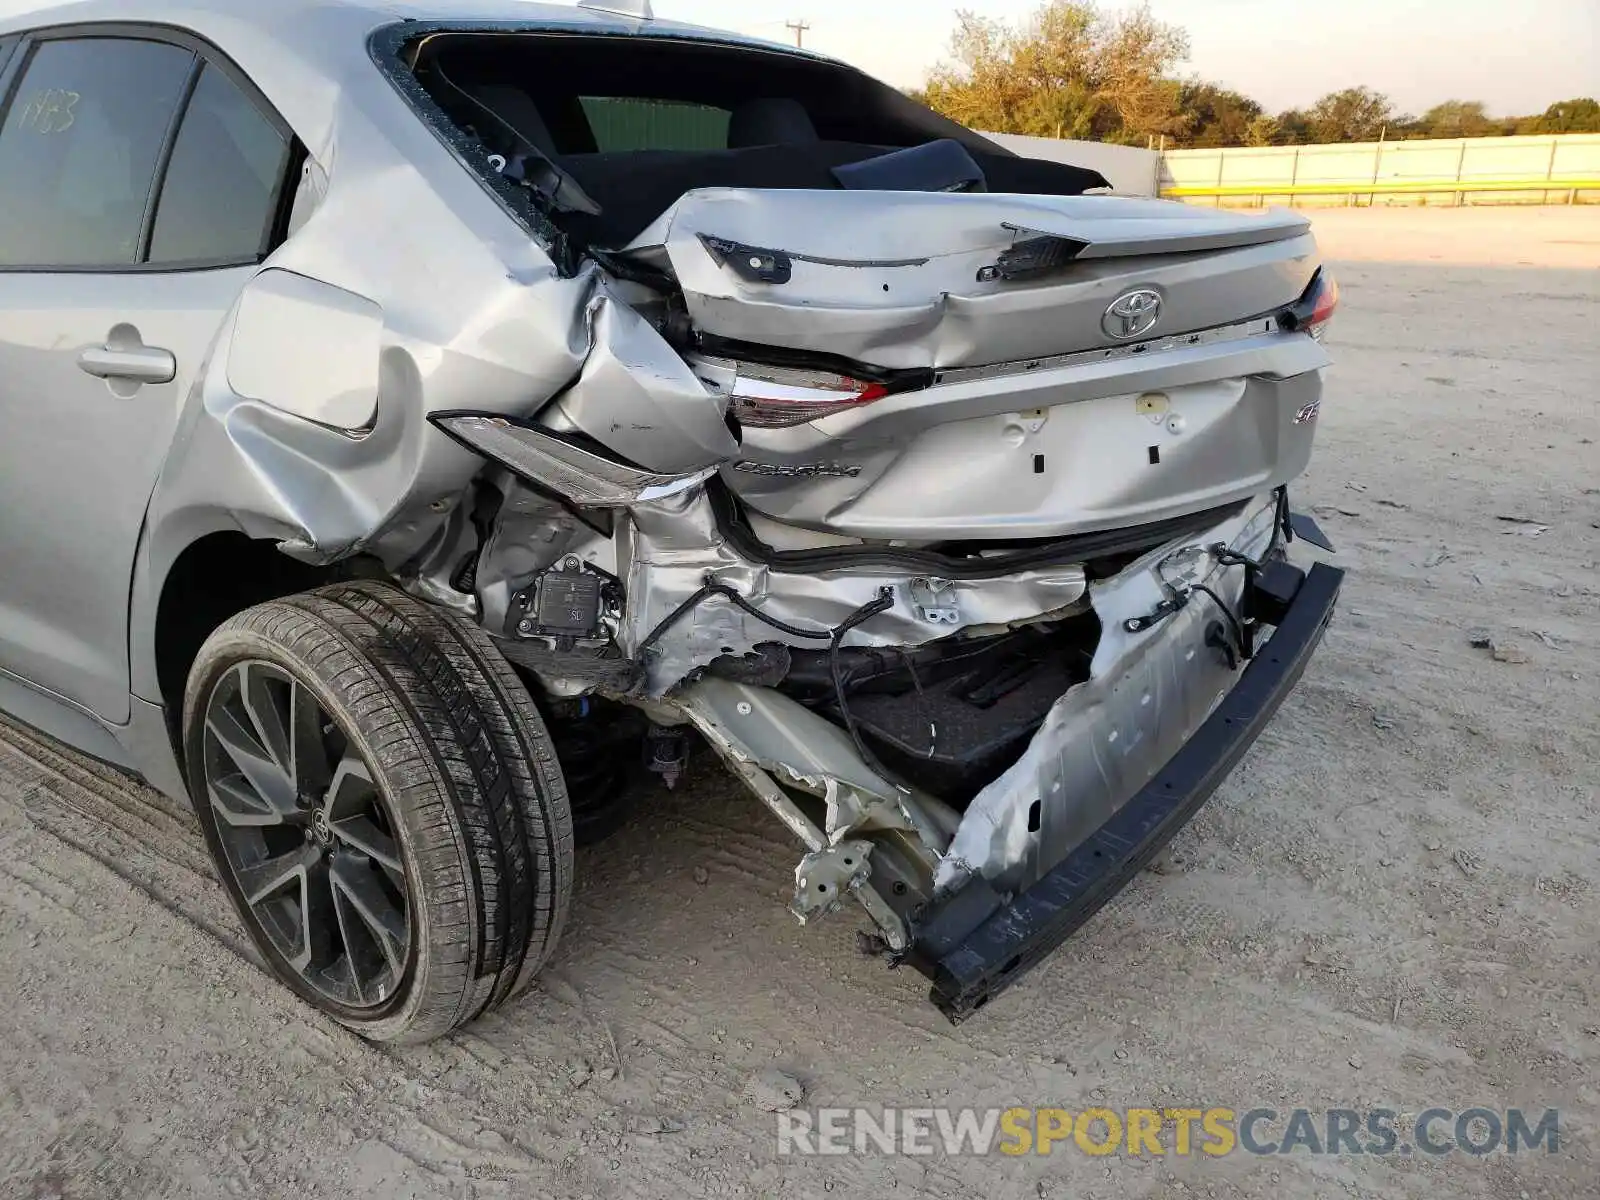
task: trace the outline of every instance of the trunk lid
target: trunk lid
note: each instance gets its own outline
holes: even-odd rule
[[[837,356],[889,370],[972,367],[1124,344],[1144,338],[1209,329],[1290,304],[1304,291],[1317,262],[1306,218],[1289,211],[1235,212],[1195,208],[1172,202],[1127,197],[706,189],[688,192],[625,251],[675,277],[697,333],[740,343]],[[1137,289],[1154,294],[1137,313],[1107,314],[1112,302]]]
[[[1245,500],[1297,477],[1309,460],[1327,356],[1312,336],[1282,330],[1273,315],[1302,298],[1319,267],[1307,219],[1293,212],[1228,212],[1126,197],[707,189],[687,193],[628,248],[628,253],[676,278],[699,344],[686,357],[702,385],[728,398],[744,429],[738,454],[722,475],[748,512],[788,528],[919,545],[1049,539],[1162,522]],[[818,403],[816,418],[783,419],[794,400]],[[851,372],[885,381],[871,392]]]

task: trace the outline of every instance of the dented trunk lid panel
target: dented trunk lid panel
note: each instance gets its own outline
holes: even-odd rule
[[[690,191],[627,248],[629,253],[674,275],[697,332],[744,343],[836,355],[888,369],[971,367],[1122,344],[1129,339],[1108,333],[1103,319],[1111,302],[1132,289],[1150,289],[1160,297],[1160,317],[1151,335],[1207,329],[1271,311],[1300,297],[1317,266],[1317,253],[1304,216],[1278,209],[1262,214],[1197,209],[1173,202],[1123,197],[706,189]],[[1021,247],[1054,239],[1053,268],[1007,279]]]

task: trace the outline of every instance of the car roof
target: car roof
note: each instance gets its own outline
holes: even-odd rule
[[[316,40],[325,26],[306,17],[341,13],[355,20],[366,15],[369,28],[400,20],[446,26],[458,23],[507,27],[710,40],[785,51],[793,55],[821,59],[825,57],[772,41],[669,20],[645,20],[590,8],[525,0],[55,0],[0,0],[0,34],[48,26],[102,22],[170,24],[206,34],[212,22],[250,26],[288,45]]]

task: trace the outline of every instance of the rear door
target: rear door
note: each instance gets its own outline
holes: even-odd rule
[[[146,508],[180,413],[224,318],[279,230],[293,139],[240,77],[201,44],[170,33],[87,32],[81,29],[35,35],[19,46],[9,67],[0,142],[0,669],[106,721],[128,719],[128,599],[134,556]]]

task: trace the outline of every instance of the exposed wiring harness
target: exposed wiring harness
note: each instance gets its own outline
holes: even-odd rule
[[[839,650],[845,635],[874,616],[892,607],[895,601],[891,588],[883,587],[878,598],[864,605],[849,616],[830,634],[829,657],[829,670],[840,712],[853,743],[862,760],[873,772],[903,791],[910,791],[900,779],[885,767],[866,743],[849,708]]]
[[[743,611],[775,629],[798,638],[823,641],[833,638],[833,630],[808,630],[787,623],[762,612],[731,587],[717,582],[708,574],[703,581],[703,586],[677,607],[654,628],[639,645],[634,657],[641,662],[646,654],[678,623],[713,595],[724,597]]]
[[[1190,546],[1176,552],[1157,565],[1157,572],[1168,595],[1150,613],[1123,621],[1125,631],[1132,633],[1143,632],[1185,608],[1195,592],[1209,597],[1227,621],[1233,639],[1225,648],[1231,663],[1236,655],[1245,662],[1253,658],[1253,624],[1237,613],[1208,584],[1172,582],[1165,577],[1164,570],[1168,564],[1197,548]],[[1240,553],[1223,543],[1219,542],[1202,548],[1222,568],[1242,565],[1246,571],[1244,594],[1248,596],[1257,571],[1262,568],[1262,562]],[[1274,531],[1267,557],[1292,535],[1287,516],[1287,488],[1279,488],[1276,493]]]
[[[856,609],[838,626],[828,630],[801,628],[764,613],[731,586],[718,582],[707,572],[702,587],[674,609],[640,642],[633,659],[642,665],[647,654],[671,629],[712,596],[721,596],[751,617],[794,638],[828,642],[829,676],[840,715],[860,758],[872,771],[901,790],[910,791],[894,772],[884,766],[865,740],[850,709],[841,652],[843,639],[848,633],[894,605],[893,589],[882,587],[877,598]],[[1242,566],[1246,569],[1245,595],[1261,563],[1219,543],[1204,547],[1186,547],[1165,558],[1156,568],[1168,595],[1147,615],[1126,619],[1123,627],[1132,634],[1146,630],[1187,607],[1194,593],[1204,594],[1214,603],[1226,620],[1231,639],[1224,647],[1232,664],[1236,657],[1247,661],[1253,656],[1251,625],[1207,584],[1168,581],[1163,572],[1168,564],[1187,553],[1209,554],[1219,567]],[[1278,489],[1274,535],[1268,554],[1279,545],[1279,538],[1290,536],[1284,514],[1287,510],[1287,489]],[[920,695],[922,683],[913,672],[913,680]],[[937,727],[930,727],[931,739],[937,740]]]
[[[909,791],[905,784],[878,759],[864,739],[849,708],[843,666],[840,653],[844,637],[853,630],[894,605],[894,593],[890,587],[880,588],[878,596],[854,611],[838,626],[828,630],[804,629],[764,613],[733,588],[717,582],[708,573],[703,580],[703,586],[674,609],[640,642],[634,657],[641,665],[646,655],[671,629],[712,596],[721,596],[746,613],[767,625],[793,637],[828,642],[829,672],[840,712],[856,750],[865,765],[885,780],[903,791]]]
[[[1250,649],[1242,622],[1217,593],[1205,584],[1195,584],[1190,587],[1191,591],[1201,593],[1209,597],[1216,605],[1228,622],[1232,633],[1231,646],[1237,649],[1239,657],[1247,661],[1251,656]],[[1231,652],[1228,659],[1232,662]]]
[[[1233,639],[1224,647],[1231,663],[1236,657],[1248,660],[1251,656],[1251,644],[1242,620],[1215,590],[1203,583],[1172,582],[1162,573],[1169,562],[1193,550],[1186,548],[1158,564],[1157,572],[1168,595],[1150,613],[1123,621],[1125,631],[1132,633],[1143,632],[1187,607],[1193,595],[1199,593],[1209,597],[1227,620]],[[1244,564],[1249,568],[1255,565],[1253,561],[1234,553],[1219,544],[1205,549],[1221,567]]]

